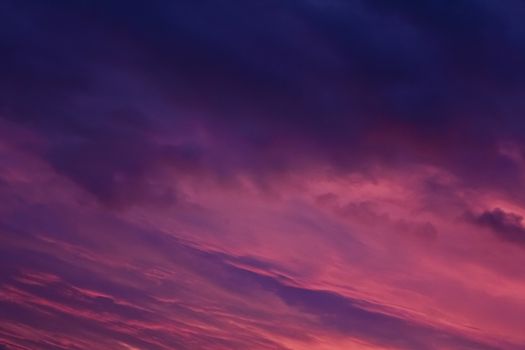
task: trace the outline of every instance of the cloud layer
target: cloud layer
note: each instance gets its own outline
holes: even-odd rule
[[[0,4],[0,283],[0,349],[522,349],[525,345],[524,255],[525,231],[522,221],[525,211],[523,92],[525,85],[525,5],[519,0],[391,1],[183,1],[5,1]]]

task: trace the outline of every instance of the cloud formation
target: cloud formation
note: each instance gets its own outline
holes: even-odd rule
[[[513,213],[508,213],[499,208],[496,208],[491,211],[486,211],[475,218],[475,222],[479,225],[489,228],[496,236],[503,240],[520,244],[525,243],[525,228],[522,223],[524,217]]]
[[[522,326],[525,322],[523,258],[525,201],[524,160],[525,5],[519,0],[489,2],[478,0],[436,1],[333,0],[203,1],[61,1],[5,0],[0,5],[0,319],[0,349],[474,349],[521,349],[525,344]]]

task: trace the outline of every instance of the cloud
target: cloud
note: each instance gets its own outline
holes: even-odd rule
[[[211,252],[188,246],[168,237],[155,236],[164,242],[162,250],[153,240],[145,244],[158,254],[165,254],[164,263],[176,276],[180,273],[192,277],[187,283],[208,286],[205,290],[189,289],[176,278],[165,280],[150,280],[149,284],[158,285],[155,289],[143,285],[148,278],[137,270],[127,277],[120,272],[120,278],[138,279],[136,285],[114,281],[114,270],[109,267],[107,276],[100,276],[89,266],[63,256],[61,261],[46,256],[45,265],[28,259],[24,270],[0,288],[0,300],[6,309],[19,310],[11,318],[12,322],[31,327],[41,324],[40,331],[56,335],[51,344],[44,338],[18,340],[11,336],[0,338],[16,345],[32,343],[36,347],[67,348],[67,342],[86,345],[95,341],[94,334],[103,335],[108,347],[116,341],[140,347],[166,349],[172,346],[188,347],[184,330],[204,322],[211,328],[207,333],[193,333],[191,342],[205,348],[220,344],[231,347],[259,344],[260,348],[279,348],[279,342],[263,344],[268,341],[261,337],[267,332],[305,342],[311,342],[310,336],[333,334],[360,339],[364,342],[403,349],[434,349],[449,345],[459,349],[494,349],[493,347],[452,331],[440,329],[392,314],[393,310],[361,300],[348,298],[336,293],[289,284],[294,282],[274,274],[266,263],[253,258],[239,258],[222,253]],[[224,318],[211,319],[205,303],[202,310],[194,309],[203,301],[208,303],[208,293],[219,298]],[[226,322],[238,317],[252,324],[254,334],[233,334],[235,327]],[[289,310],[283,309],[280,316],[260,305],[255,296],[275,305],[275,298],[283,301]],[[308,327],[307,335],[300,335],[295,327],[304,322],[303,312],[314,318],[300,327]],[[34,253],[15,251],[19,259]],[[279,329],[272,327],[275,319],[280,320]],[[246,261],[250,264],[245,267],[237,263]],[[251,266],[256,266],[260,272],[253,272]],[[147,259],[149,255],[143,254],[141,259]],[[162,295],[171,296],[173,302]],[[139,235],[151,236],[150,232]],[[131,266],[125,270],[133,271]],[[244,304],[244,309],[238,310]]]
[[[122,0],[66,1],[5,0],[0,5],[0,215],[0,307],[8,323],[0,322],[0,342],[11,348],[290,349],[370,347],[408,349],[515,349],[523,344],[524,287],[519,268],[525,261],[509,244],[491,250],[494,239],[475,230],[484,227],[501,240],[521,245],[525,242],[522,216],[500,208],[522,208],[525,204],[524,162],[525,7],[520,0],[489,2],[479,0],[321,1],[268,0],[263,2],[235,0],[193,2],[153,0],[148,3]],[[454,220],[469,208],[496,208],[467,214],[471,226]]]
[[[3,116],[37,129],[50,141],[44,156],[60,172],[105,202],[131,202],[157,190],[150,185],[163,163],[191,148],[191,157],[205,151],[205,170],[214,176],[234,177],[241,172],[257,179],[323,162],[343,171],[361,171],[375,164],[427,163],[445,167],[461,177],[468,186],[489,186],[512,193],[507,183],[521,181],[519,168],[496,151],[500,138],[516,139],[520,148],[525,145],[520,137],[523,126],[518,117],[522,110],[519,81],[525,50],[521,44],[525,31],[516,20],[525,10],[512,0],[507,6],[485,4],[477,1],[437,2],[428,0],[418,4],[407,1],[392,5],[383,1],[342,3],[320,7],[314,3],[272,2],[264,6],[237,1],[201,6],[156,1],[146,6],[117,1],[70,5],[59,1],[49,4],[6,2],[3,25],[9,28],[1,65],[5,67]],[[203,131],[208,135],[205,142],[197,135]],[[499,169],[497,175],[488,169]]]
[[[478,225],[487,228],[493,232],[495,236],[502,240],[519,244],[525,244],[525,228],[522,223],[524,217],[513,213],[506,212],[499,208],[496,208],[490,211],[486,211],[471,219]]]

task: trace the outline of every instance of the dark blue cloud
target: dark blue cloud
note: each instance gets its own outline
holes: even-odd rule
[[[523,217],[514,213],[506,212],[499,208],[496,208],[490,211],[486,211],[476,216],[470,215],[469,216],[473,222],[480,226],[487,228],[495,234],[500,240],[521,244],[525,244],[525,227],[523,224]]]
[[[260,173],[293,167],[296,152],[317,156],[347,170],[374,162],[426,162],[445,167],[468,180],[471,186],[495,186],[509,192],[508,183],[520,179],[516,168],[496,152],[499,139],[514,138],[523,149],[522,95],[525,57],[525,27],[519,20],[525,12],[521,2],[509,1],[496,4],[479,1],[341,1],[323,2],[269,1],[258,4],[240,1],[171,2],[158,0],[150,2],[118,1],[69,2],[5,1],[2,6],[2,79],[0,101],[3,117],[32,126],[54,141],[47,155],[55,168],[106,202],[124,202],[130,199],[124,194],[130,187],[147,193],[149,170],[167,152],[152,136],[162,130],[176,139],[197,121],[217,137],[230,143],[229,156],[242,158],[229,166]],[[218,160],[210,160],[209,170],[214,171]],[[479,169],[501,169],[497,174]],[[86,159],[83,166],[76,159]],[[100,148],[108,150],[102,157]]]

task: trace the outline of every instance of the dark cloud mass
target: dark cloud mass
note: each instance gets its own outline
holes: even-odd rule
[[[522,222],[524,217],[513,213],[508,213],[498,208],[496,208],[491,211],[486,211],[477,216],[474,220],[478,225],[483,226],[489,229],[498,237],[503,240],[520,244],[525,244],[525,228]]]
[[[523,146],[522,100],[525,29],[519,21],[525,10],[521,2],[508,1],[506,6],[478,1],[428,2],[339,1],[325,2],[268,1],[263,3],[206,1],[202,3],[156,1],[146,4],[138,2],[53,2],[5,1],[3,15],[3,108],[5,116],[36,127],[53,140],[50,159],[58,169],[101,197],[118,195],[102,187],[110,184],[116,172],[123,173],[129,187],[145,181],[145,170],[164,148],[142,129],[173,128],[172,138],[195,129],[187,123],[196,122],[208,131],[217,143],[227,143],[223,151],[238,159],[231,165],[245,169],[287,168],[296,163],[294,153],[305,152],[345,168],[376,161],[423,161],[446,166],[475,184],[489,182],[506,189],[505,182],[518,180],[517,170],[497,153],[497,142],[508,137]],[[116,164],[80,174],[53,155],[65,152],[78,159],[87,153],[99,154],[98,146],[108,149],[107,158]],[[500,169],[500,183],[492,181],[493,175],[471,169]],[[130,118],[113,117],[122,110],[129,110]],[[122,147],[137,147],[140,152],[122,152]],[[95,185],[92,176],[107,184]],[[237,145],[242,143],[244,151],[238,154]],[[86,168],[92,163],[87,156]]]
[[[521,0],[201,0],[77,0],[0,0],[0,349],[416,349],[522,349],[525,338],[517,325],[525,324],[523,258],[512,248],[525,244],[525,118],[525,3]]]

